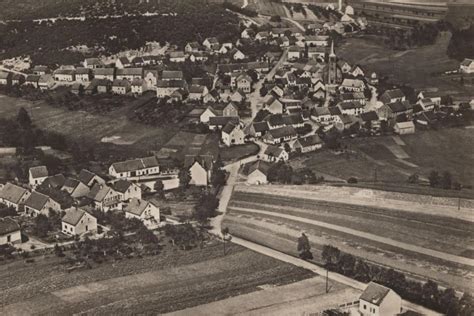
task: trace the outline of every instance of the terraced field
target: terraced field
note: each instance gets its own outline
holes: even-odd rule
[[[223,226],[228,226],[233,234],[291,254],[296,254],[296,239],[302,230],[309,234],[318,261],[319,252],[323,245],[332,244],[345,251],[377,263],[393,267],[408,272],[412,275],[435,279],[439,282],[460,288],[473,290],[472,281],[474,269],[473,261],[474,229],[472,221],[426,213],[384,207],[384,203],[380,202],[380,206],[352,204],[348,198],[346,203],[305,198],[300,195],[292,194],[298,188],[286,188],[287,195],[278,186],[267,187],[267,193],[262,193],[262,187],[252,192],[252,187],[238,187],[234,193]]]

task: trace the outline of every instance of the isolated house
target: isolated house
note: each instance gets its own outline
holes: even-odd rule
[[[87,212],[81,209],[77,208],[72,208],[68,210],[62,219],[62,232],[66,234],[75,236],[77,235],[81,235],[88,232],[97,232],[97,219],[93,216]]]
[[[374,282],[370,282],[364,291],[361,295],[359,299],[359,311],[362,316],[393,316],[398,315],[402,311],[401,307],[402,302],[401,297],[391,289],[381,285]]]
[[[0,71],[0,85],[9,85],[11,82],[12,74],[10,72],[6,72]]]
[[[232,122],[228,122],[224,127],[221,132],[221,139],[224,144],[229,147],[233,145],[239,145],[244,144],[244,141],[245,135],[241,127],[241,124],[239,123],[236,124]]]
[[[247,181],[248,184],[266,184],[268,181],[267,177],[268,175],[269,170],[271,166],[267,163],[263,161],[260,160],[250,165],[248,172]]]
[[[460,65],[460,72],[465,73],[474,73],[474,59],[471,59],[467,58],[463,60]]]
[[[401,135],[411,134],[415,133],[415,126],[413,122],[411,121],[407,121],[409,122],[397,122],[394,126],[394,133]]]
[[[8,244],[14,244],[21,243],[21,231],[20,227],[17,222],[16,223],[13,219],[6,217],[8,218],[0,218],[0,246],[2,246]]]
[[[208,155],[198,156],[189,156],[189,155],[185,157],[184,165],[185,169],[189,171],[191,176],[190,184],[197,186],[207,186],[210,182],[213,164],[213,160],[212,156]]]
[[[17,212],[20,211],[25,202],[30,195],[29,191],[23,188],[18,186],[11,183],[7,183],[0,191],[0,202],[4,204],[8,207],[13,207]]]

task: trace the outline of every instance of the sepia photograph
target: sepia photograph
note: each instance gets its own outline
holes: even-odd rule
[[[474,0],[0,0],[0,316],[56,315],[285,316],[474,316]]]

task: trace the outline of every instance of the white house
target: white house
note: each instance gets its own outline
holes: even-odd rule
[[[103,178],[96,174],[85,169],[82,169],[79,175],[78,180],[82,183],[89,187],[91,187],[97,183],[101,184],[105,184],[106,182]]]
[[[120,57],[122,58],[118,58],[115,64],[115,67],[118,69],[123,69],[131,66],[132,65],[130,61],[127,57]]]
[[[289,154],[283,149],[279,147],[275,146],[269,145],[265,151],[263,155],[263,159],[267,161],[272,162],[287,161],[289,158]]]
[[[89,193],[90,189],[87,185],[80,181],[75,179],[70,178],[66,178],[68,179],[65,179],[64,184],[61,188],[61,190],[66,192],[73,198],[77,198],[85,196]]]
[[[46,215],[44,216],[49,216],[49,211],[52,210],[59,212],[61,211],[61,207],[59,203],[48,196],[39,192],[33,191],[26,200],[24,205],[25,207],[25,213],[31,217],[35,217],[41,214]]]
[[[394,133],[401,135],[411,134],[415,133],[415,126],[413,122],[412,121],[409,121],[405,122],[397,122],[394,126]]]
[[[21,210],[21,206],[23,206],[27,198],[29,197],[30,193],[29,191],[23,188],[18,186],[11,183],[7,183],[0,191],[0,202],[4,204],[8,207],[13,207],[17,212]]]
[[[125,202],[130,200],[134,198],[137,199],[141,199],[142,197],[142,190],[140,186],[136,184],[126,180],[120,179],[112,184],[113,189],[117,192],[121,194],[121,200]]]
[[[396,316],[402,312],[402,300],[400,296],[391,289],[381,285],[374,282],[370,282],[364,291],[361,295],[359,299],[359,313],[363,316]]]
[[[73,207],[67,210],[66,213],[62,219],[62,232],[66,234],[74,236],[83,234],[89,232],[97,232],[97,219],[93,216],[87,212],[81,209]]]
[[[474,59],[471,59],[467,58],[463,60],[460,65],[460,72],[465,73],[474,73]]]
[[[293,150],[303,153],[312,152],[322,148],[323,143],[319,136],[317,135],[311,135],[306,137],[298,139],[297,139],[293,145]]]
[[[19,225],[13,219],[6,217],[8,218],[0,218],[0,246],[8,244],[14,244],[21,243],[21,230]]]
[[[213,165],[213,160],[212,156],[207,155],[199,156],[189,156],[189,155],[185,157],[184,166],[190,173],[191,179],[190,184],[197,186],[207,186],[211,178],[212,167]]]
[[[115,209],[122,210],[122,195],[107,185],[103,184],[96,183],[89,192],[86,197],[90,199],[95,208],[104,212]]]
[[[127,94],[130,91],[131,85],[129,81],[125,79],[115,79],[112,84],[112,91],[114,94],[123,95]]]
[[[261,184],[265,184],[268,182],[267,175],[268,177],[268,172],[270,168],[270,164],[267,163],[263,161],[260,160],[250,165],[248,172],[247,179],[247,183],[257,185]]]
[[[139,199],[133,197],[124,209],[126,219],[127,218],[136,218],[142,221],[148,228],[155,227],[160,223],[160,211],[159,207],[152,203],[152,202]]]
[[[239,145],[244,144],[244,141],[245,135],[243,131],[240,123],[236,124],[230,121],[224,127],[221,132],[221,139],[224,144],[229,147],[233,145]]]
[[[37,166],[29,169],[29,185],[34,188],[35,188],[41,184],[48,176],[48,171],[46,167],[47,166]]]
[[[142,95],[147,89],[147,85],[144,79],[134,79],[131,84],[131,90],[132,94],[138,95]]]
[[[120,162],[112,164],[109,168],[109,173],[112,177],[124,179],[143,176],[148,175],[152,175],[159,174],[160,170],[158,160],[154,155],[150,157],[142,158]]]

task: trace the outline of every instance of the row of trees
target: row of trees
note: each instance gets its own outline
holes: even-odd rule
[[[298,185],[305,184],[316,184],[324,181],[324,178],[316,176],[312,170],[308,168],[306,168],[295,170],[289,165],[283,162],[278,162],[269,169],[267,177],[269,182],[274,182],[288,184],[294,184]]]
[[[440,188],[447,190],[454,189],[459,191],[462,187],[460,183],[454,180],[452,175],[449,171],[445,171],[441,174],[437,171],[434,170],[430,172],[428,179],[431,187]]]
[[[435,281],[429,280],[425,283],[421,283],[407,278],[403,273],[387,268],[366,262],[347,253],[342,252],[337,248],[329,245],[323,246],[322,257],[323,263],[328,270],[337,272],[365,283],[372,281],[382,284],[392,289],[404,298],[418,304],[420,304],[450,316],[471,316],[474,312],[474,301],[471,295],[467,293],[460,299],[457,299],[455,289],[449,288],[442,290]]]

